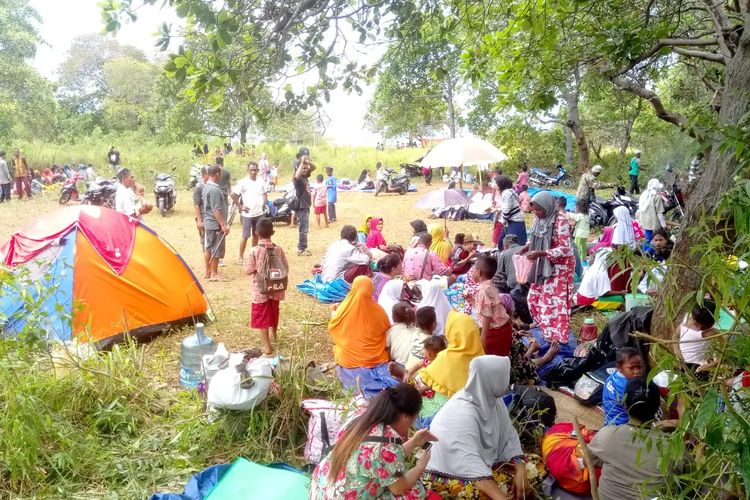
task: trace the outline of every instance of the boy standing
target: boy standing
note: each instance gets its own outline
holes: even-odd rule
[[[317,225],[319,230],[321,228],[320,217],[322,215],[324,219],[326,228],[329,227],[329,220],[326,212],[327,198],[327,187],[324,183],[324,178],[322,174],[318,174],[316,178],[317,184],[313,191],[313,202]]]
[[[627,424],[629,419],[628,414],[625,408],[625,391],[629,380],[641,377],[642,371],[642,360],[640,354],[636,349],[629,347],[623,347],[619,349],[616,362],[617,370],[608,377],[604,387],[603,396],[603,405],[605,416],[604,426],[611,425],[620,425]]]
[[[208,168],[209,179],[203,189],[203,224],[205,233],[204,244],[206,271],[205,277],[210,281],[219,281],[218,270],[219,260],[225,256],[225,241],[230,229],[226,222],[228,209],[227,201],[218,183],[222,174],[223,169],[216,165]]]
[[[480,255],[474,267],[474,279],[479,283],[474,300],[474,309],[477,313],[481,334],[481,340],[485,353],[500,356],[509,356],[512,343],[512,326],[509,315],[502,303],[499,293],[492,280],[495,274],[497,266],[495,259],[487,255]]]
[[[328,219],[329,222],[336,222],[336,210],[335,205],[337,201],[337,180],[333,174],[333,167],[329,165],[325,168],[327,176],[325,182],[327,190],[327,197]]]
[[[6,201],[10,201],[11,197],[10,197],[12,181],[5,156],[6,156],[6,152],[4,150],[0,152],[0,203]]]
[[[268,257],[268,249],[272,249],[288,271],[288,262],[282,249],[271,241],[271,237],[274,233],[272,220],[263,216],[256,224],[257,232],[260,239],[257,246],[253,247],[245,263],[245,273],[255,277],[252,281],[252,306],[250,327],[260,330],[261,338],[264,348],[264,357],[274,357],[274,347],[277,338],[276,334],[279,322],[280,310],[280,303],[285,297],[285,291],[281,290],[265,293],[261,292],[258,283],[258,272],[264,268],[265,262]]]

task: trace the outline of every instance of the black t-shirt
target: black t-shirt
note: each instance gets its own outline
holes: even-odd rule
[[[293,178],[293,184],[295,191],[295,195],[298,199],[299,209],[309,209],[312,203],[310,194],[309,187],[308,175],[307,177]]]
[[[231,179],[231,173],[227,169],[222,167],[218,185],[227,200],[229,196],[229,190]]]

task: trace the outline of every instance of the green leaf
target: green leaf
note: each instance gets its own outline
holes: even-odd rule
[[[712,418],[715,417],[718,403],[718,392],[714,389],[710,389],[704,396],[695,412],[695,418],[693,423],[693,427],[701,436],[705,436],[705,432]]]

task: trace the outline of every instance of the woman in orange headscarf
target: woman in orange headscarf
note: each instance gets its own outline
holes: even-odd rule
[[[373,396],[383,389],[399,383],[388,372],[389,356],[386,347],[386,332],[391,325],[383,308],[372,297],[374,286],[370,277],[360,276],[354,280],[350,291],[329,322],[328,329],[334,344],[334,356],[338,366],[338,375],[345,388],[361,389],[366,397]]]

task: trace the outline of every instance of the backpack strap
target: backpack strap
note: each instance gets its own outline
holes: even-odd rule
[[[330,440],[327,425],[325,413],[326,412],[322,411],[320,413],[321,424],[320,422],[321,432],[321,440],[323,445],[321,452],[321,458],[327,455],[331,448]]]
[[[424,259],[421,268],[420,274],[418,278],[419,279],[424,279],[423,277],[430,254],[430,249],[426,247],[425,246],[426,251]]]

